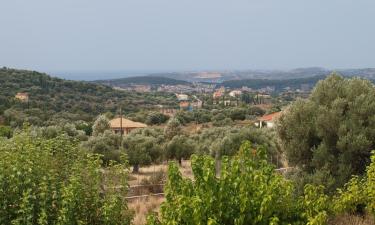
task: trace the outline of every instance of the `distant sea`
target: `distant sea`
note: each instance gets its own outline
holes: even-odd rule
[[[154,73],[161,72],[159,71],[78,71],[47,71],[46,73],[52,76],[69,80],[89,81],[98,80],[103,80],[110,79],[123,78],[135,76],[141,76],[148,75]]]

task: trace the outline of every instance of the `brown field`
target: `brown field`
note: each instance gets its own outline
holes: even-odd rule
[[[152,165],[148,166],[142,167],[139,169],[139,173],[133,174],[135,173],[130,173],[129,180],[129,185],[131,186],[136,185],[140,185],[144,179],[149,179],[151,176],[160,171],[167,173],[168,168],[168,164],[166,161],[165,163]],[[183,176],[192,178],[192,173],[190,165],[190,160],[183,160],[181,165],[180,168],[180,172],[181,172]],[[131,170],[132,172],[132,167]]]
[[[140,225],[145,224],[146,220],[148,214],[152,212],[158,212],[159,208],[161,204],[164,200],[164,197],[153,196],[149,196],[151,197],[142,198],[132,201],[129,202],[129,208],[133,210],[135,214],[133,221],[133,224],[138,225]]]
[[[139,185],[143,185],[147,181],[151,182],[153,176],[154,176],[162,171],[166,177],[168,167],[167,163],[163,163],[163,164],[147,166],[148,167],[141,167],[138,174],[130,174],[129,181],[130,188],[131,190],[129,194],[130,199],[128,199],[129,203],[129,208],[135,212],[133,223],[137,225],[145,224],[147,215],[152,212],[157,212],[161,204],[164,200],[164,196],[162,195],[153,196],[152,193],[161,193],[163,189],[159,190],[160,186],[154,187],[157,190],[149,190],[147,187],[140,190],[134,191],[132,187]],[[189,160],[183,160],[180,169],[182,176],[192,178],[192,173]],[[165,183],[165,180],[161,182],[161,183]],[[143,196],[141,197],[133,197],[135,196]]]
[[[375,225],[375,221],[374,217],[367,215],[369,216],[363,216],[365,217],[354,215],[340,215],[342,216],[338,216],[329,221],[329,225]]]

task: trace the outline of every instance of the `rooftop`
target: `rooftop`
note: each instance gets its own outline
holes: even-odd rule
[[[269,114],[263,116],[258,119],[261,121],[271,121],[275,119],[279,118],[282,112],[280,111],[281,112],[276,112]]]
[[[147,125],[143,123],[131,121],[131,120],[124,118],[122,118],[122,127],[121,124],[121,118],[116,118],[111,120],[110,121],[110,127],[113,128],[143,128],[147,127]]]

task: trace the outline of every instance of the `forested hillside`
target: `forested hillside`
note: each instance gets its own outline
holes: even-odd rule
[[[276,91],[282,90],[282,89],[287,87],[294,88],[300,88],[302,84],[307,84],[311,86],[315,86],[315,85],[319,80],[323,80],[327,76],[323,75],[319,75],[319,76],[310,77],[306,78],[286,79],[273,80],[267,79],[248,79],[234,80],[224,81],[222,84],[223,86],[233,88],[240,88],[244,86],[248,86],[247,87],[256,89],[263,88],[267,86],[274,86]]]
[[[132,84],[143,85],[180,85],[178,84],[186,85],[190,84],[190,83],[186,81],[169,78],[160,76],[138,76],[136,77],[132,77],[117,79],[106,80],[102,80],[94,81],[95,83],[104,84],[108,84],[112,86],[119,86]]]
[[[111,112],[115,114],[121,106],[124,113],[136,112],[142,109],[146,109],[154,107],[159,104],[175,106],[177,100],[173,94],[157,93],[137,93],[114,90],[110,87],[102,85],[85,82],[72,81],[54,78],[42,73],[31,71],[2,68],[0,71],[0,116],[4,123],[14,126],[20,125],[25,121],[37,125],[44,125],[47,123],[52,123],[58,119],[65,119],[69,121],[75,121],[79,120],[90,121],[101,113]],[[26,92],[29,96],[29,101],[23,102],[15,99],[15,95],[20,92]]]

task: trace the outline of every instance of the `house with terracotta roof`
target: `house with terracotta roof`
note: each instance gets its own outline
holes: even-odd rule
[[[128,119],[119,117],[120,118],[116,118],[109,121],[111,130],[117,133],[125,135],[130,133],[133,130],[142,128],[146,128],[147,126],[146,124],[138,122],[135,122]]]
[[[190,108],[190,103],[187,101],[181,101],[179,104],[180,110],[189,110]]]
[[[28,93],[20,92],[16,94],[15,97],[17,99],[23,102],[27,102],[29,99],[29,97]]]
[[[213,93],[213,98],[216,99],[217,99],[223,96],[223,92],[219,91],[217,91]]]
[[[255,124],[256,126],[260,128],[264,127],[271,128],[275,126],[275,123],[277,119],[281,116],[282,112],[280,111],[281,112],[276,112],[269,114],[267,114],[259,118]]]

